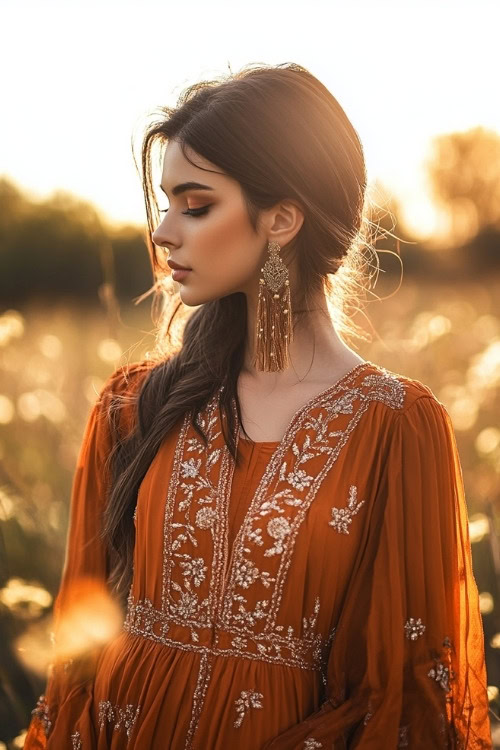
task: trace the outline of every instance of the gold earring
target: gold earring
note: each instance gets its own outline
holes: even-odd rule
[[[279,256],[280,246],[278,242],[272,241],[268,243],[269,256],[261,271],[263,276],[259,281],[259,289],[256,320],[254,351],[254,364],[260,371],[281,371],[289,365],[289,345],[293,338],[289,276],[288,268]]]

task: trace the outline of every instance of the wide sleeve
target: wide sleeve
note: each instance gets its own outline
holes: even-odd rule
[[[422,395],[396,416],[388,439],[384,465],[375,489],[368,540],[361,550],[328,657],[326,697],[319,710],[264,745],[266,750],[294,750],[299,748],[374,749],[409,748],[419,750],[434,748],[492,748],[484,655],[484,642],[478,592],[472,569],[468,521],[461,466],[450,416],[443,405],[432,396]]]
[[[53,609],[51,634],[53,647],[52,660],[49,666],[46,687],[33,710],[24,745],[25,750],[37,750],[54,747],[52,740],[57,743],[57,737],[70,737],[70,730],[91,694],[91,685],[100,648],[99,643],[89,639],[92,645],[79,651],[75,659],[61,656],[61,643],[66,643],[73,635],[67,631],[74,625],[81,636],[82,614],[91,622],[94,611],[99,618],[112,601],[108,591],[109,559],[105,543],[101,538],[102,516],[110,484],[109,458],[113,442],[108,415],[111,403],[116,404],[116,395],[127,395],[130,378],[137,381],[136,374],[142,369],[136,365],[130,365],[127,375],[121,368],[110,375],[88,417],[80,447],[72,483],[69,523],[66,540],[65,558],[60,585]],[[124,408],[118,422],[122,429],[130,429],[131,423]]]

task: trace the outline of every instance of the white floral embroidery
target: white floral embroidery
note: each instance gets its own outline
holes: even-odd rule
[[[452,642],[448,636],[446,636],[443,641],[442,645],[446,652],[444,657],[449,665],[445,667],[445,663],[434,656],[434,667],[429,670],[428,676],[434,679],[446,692],[450,692],[450,682],[455,678],[455,674],[451,666],[451,651],[453,648]]]
[[[266,557],[282,553],[283,549],[283,541],[290,533],[291,529],[289,521],[285,518],[281,517],[274,517],[267,523],[267,531],[270,536],[277,540],[272,548],[267,549],[264,553]]]
[[[407,621],[404,626],[405,631],[407,639],[415,640],[425,632],[425,626],[422,622],[420,617],[416,620],[411,616]]]
[[[72,735],[71,733],[72,746],[72,750],[82,750],[82,745],[80,732],[77,729]]]
[[[323,747],[322,743],[321,743],[317,741],[313,738],[307,738],[304,742],[304,750],[315,750]]]
[[[183,571],[183,576],[187,579],[192,578],[193,582],[196,587],[199,587],[201,583],[205,578],[205,573],[208,567],[204,565],[204,558],[192,558],[188,555],[184,555],[188,559],[179,563]]]
[[[262,702],[263,695],[253,690],[242,690],[239,698],[235,700],[235,704],[237,715],[234,725],[235,728],[240,728],[246,713],[251,708],[262,708],[263,706]]]
[[[194,458],[190,458],[190,459],[181,463],[181,474],[183,478],[194,478],[198,476],[201,463],[201,459],[195,460]]]
[[[196,516],[196,524],[199,528],[204,529],[210,528],[214,525],[216,517],[216,513],[212,508],[204,507],[197,511]]]
[[[349,534],[348,526],[352,523],[352,517],[357,514],[360,508],[365,503],[364,499],[356,504],[357,494],[357,488],[355,485],[351,485],[349,491],[349,496],[347,508],[340,508],[334,507],[331,509],[332,515],[332,519],[329,523],[329,525],[336,529],[339,533]]]
[[[260,577],[260,573],[257,567],[249,560],[242,560],[237,563],[235,571],[235,579],[238,584],[239,585],[244,588],[249,588],[252,582]]]
[[[294,471],[288,473],[287,480],[295,489],[302,490],[305,488],[310,486],[313,477],[308,475],[303,469],[296,468]]]
[[[181,591],[180,596],[176,603],[170,605],[170,612],[174,615],[187,619],[193,617],[198,611],[199,604],[197,595],[188,591]],[[173,581],[172,588],[180,590],[180,586]]]
[[[435,663],[435,667],[431,668],[428,673],[428,676],[432,678],[448,693],[450,686],[449,682],[450,678],[449,668],[445,666],[441,662],[437,661]]]

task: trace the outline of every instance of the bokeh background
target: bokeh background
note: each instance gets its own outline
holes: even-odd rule
[[[45,683],[44,664],[49,643],[50,613],[62,570],[72,476],[86,418],[106,377],[121,364],[143,358],[154,342],[150,298],[140,299],[153,283],[144,240],[144,201],[130,146],[156,107],[174,104],[182,88],[198,80],[214,78],[251,62],[277,63],[295,61],[307,67],[330,88],[350,117],[363,142],[374,206],[370,218],[388,232],[377,244],[380,266],[377,282],[354,319],[370,336],[356,346],[362,356],[427,384],[453,417],[467,494],[474,569],[481,597],[493,737],[499,748],[500,678],[500,99],[498,95],[500,6],[497,2],[353,0],[349,2],[277,0],[242,3],[192,0],[183,4],[154,1],[2,0],[0,7],[1,122],[0,141],[0,748],[21,748],[30,714]]]

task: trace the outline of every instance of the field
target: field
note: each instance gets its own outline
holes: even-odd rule
[[[0,597],[2,681],[7,685],[0,715],[4,747],[21,749],[29,714],[44,686],[50,612],[63,562],[72,476],[86,418],[107,375],[123,362],[141,360],[154,343],[147,301],[140,306],[121,310],[121,318],[110,319],[101,310],[60,306],[5,311],[0,317],[0,515],[2,550]],[[448,410],[454,424],[466,488],[475,575],[481,595],[491,710],[499,715],[500,581],[500,320],[500,277],[483,282],[433,284],[405,280],[402,289],[388,300],[371,302],[366,311],[375,331],[372,342],[360,342],[356,348],[360,355],[385,367],[425,383]],[[370,330],[359,315],[355,322]],[[500,733],[492,715],[495,738]]]

